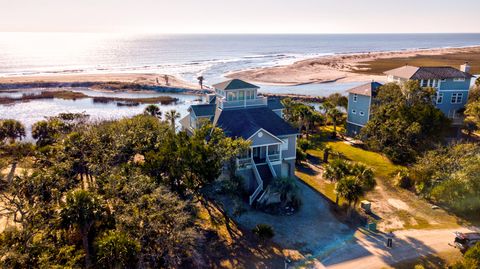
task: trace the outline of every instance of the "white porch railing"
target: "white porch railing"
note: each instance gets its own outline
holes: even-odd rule
[[[271,154],[267,155],[268,160],[272,162],[275,162],[280,160],[280,153],[276,153],[278,154]]]
[[[253,160],[254,159],[251,159],[252,165],[253,170],[256,181],[258,185],[254,192],[249,198],[249,203],[251,206],[259,194],[263,189],[263,182],[256,166]]]
[[[237,167],[238,169],[249,168],[247,167],[251,166],[252,162],[250,157],[246,158],[237,158],[236,161]]]
[[[273,177],[273,178],[277,178],[277,176],[272,164],[270,158],[271,157],[267,155],[267,160],[266,158],[267,164],[268,166]]]
[[[221,109],[228,108],[248,107],[251,106],[266,106],[268,102],[268,97],[258,96],[254,99],[234,100],[229,101],[224,98],[220,99],[218,103]]]

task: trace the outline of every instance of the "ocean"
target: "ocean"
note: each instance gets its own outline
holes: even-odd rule
[[[0,76],[45,75],[76,73],[146,73],[155,72],[174,75],[194,83],[199,75],[205,76],[205,84],[209,85],[225,80],[224,75],[230,72],[252,68],[289,64],[299,60],[326,55],[378,51],[384,51],[480,45],[480,34],[415,34],[313,35],[147,35],[139,36],[110,34],[44,33],[0,33]],[[0,119],[9,118],[21,121],[27,128],[27,140],[32,140],[30,132],[32,124],[47,117],[57,115],[63,112],[86,112],[93,120],[114,119],[133,116],[142,112],[145,105],[133,107],[119,106],[114,103],[102,104],[88,98],[77,100],[46,99],[23,102],[0,106]],[[294,86],[283,86],[261,85],[260,92],[277,93],[291,93],[324,96],[337,92],[344,93],[346,89],[359,85],[361,81],[347,83],[325,83]],[[176,109],[182,117],[188,114],[187,108],[192,104],[198,103],[197,96],[167,94],[180,100],[176,104],[161,106],[162,111]],[[16,96],[44,89],[27,89],[0,93],[3,96]],[[99,93],[87,88],[73,88],[69,90],[82,92],[92,96],[100,94],[118,95],[118,93]],[[161,96],[166,94],[158,93],[121,93],[127,97]]]
[[[139,35],[60,33],[0,33],[0,76],[12,76],[66,73],[143,72],[155,72],[176,75],[188,81],[196,82],[198,75],[204,75],[206,84],[212,84],[223,80],[226,73],[244,69],[287,64],[302,59],[340,53],[346,53],[451,47],[459,47],[480,45],[480,34],[328,34],[306,35]]]

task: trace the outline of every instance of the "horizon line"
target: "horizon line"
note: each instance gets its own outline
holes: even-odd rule
[[[43,34],[41,33],[49,34],[53,34],[57,33],[62,34],[119,34],[133,35],[131,34],[146,35],[214,35],[358,35],[393,34],[391,35],[400,34],[398,35],[407,34],[480,34],[480,32],[335,32],[267,32],[198,32],[128,32],[106,31],[0,31],[0,33],[27,33],[36,34],[34,33]]]

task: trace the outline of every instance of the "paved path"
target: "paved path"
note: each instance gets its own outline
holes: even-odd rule
[[[407,230],[395,232],[393,249],[385,248],[386,236],[383,234],[373,234],[366,232],[359,232],[355,235],[355,239],[346,245],[331,253],[326,257],[322,258],[311,267],[315,268],[344,269],[348,268],[363,269],[370,269],[387,267],[396,263],[417,258],[424,256],[447,251],[456,250],[448,244],[452,242],[454,237],[453,232],[458,231],[469,231],[464,228],[458,229],[420,230]]]

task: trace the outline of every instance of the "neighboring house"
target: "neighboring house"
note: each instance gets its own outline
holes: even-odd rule
[[[460,66],[460,70],[452,67],[418,67],[406,65],[401,67],[384,72],[387,76],[387,82],[403,83],[409,80],[418,80],[421,87],[434,87],[437,91],[437,95],[434,101],[435,106],[443,112],[447,117],[451,119],[454,125],[463,123],[462,112],[467,101],[472,75],[469,74],[470,66],[466,63]],[[376,91],[381,84],[376,82],[371,82],[348,90],[347,135],[353,137],[359,134],[360,130],[368,121],[370,117],[371,104],[375,97]]]
[[[370,112],[372,101],[375,98],[377,90],[382,84],[375,82],[371,82],[348,90],[348,98],[347,119],[346,128],[347,136],[354,137],[359,134],[362,127],[366,125],[370,117]]]
[[[470,73],[470,65],[466,63],[460,66],[460,70],[452,67],[425,67],[405,66],[384,72],[387,76],[387,82],[398,82],[400,83],[409,80],[417,80],[422,87],[434,87],[437,91],[437,96],[435,102],[436,107],[440,109],[447,117],[454,120],[454,123],[462,123],[462,110],[463,110],[468,98],[470,83],[472,76]]]
[[[213,85],[216,95],[209,95],[206,104],[192,105],[189,109],[190,114],[181,120],[182,128],[191,134],[205,122],[211,122],[214,126],[222,128],[227,136],[235,138],[242,138],[251,142],[249,150],[237,158],[237,169],[236,173],[244,178],[246,187],[250,192],[250,204],[260,198],[270,181],[277,177],[293,177],[295,168],[297,130],[290,126],[283,118],[283,106],[278,99],[270,99],[256,94],[259,87],[241,80],[235,79]]]

